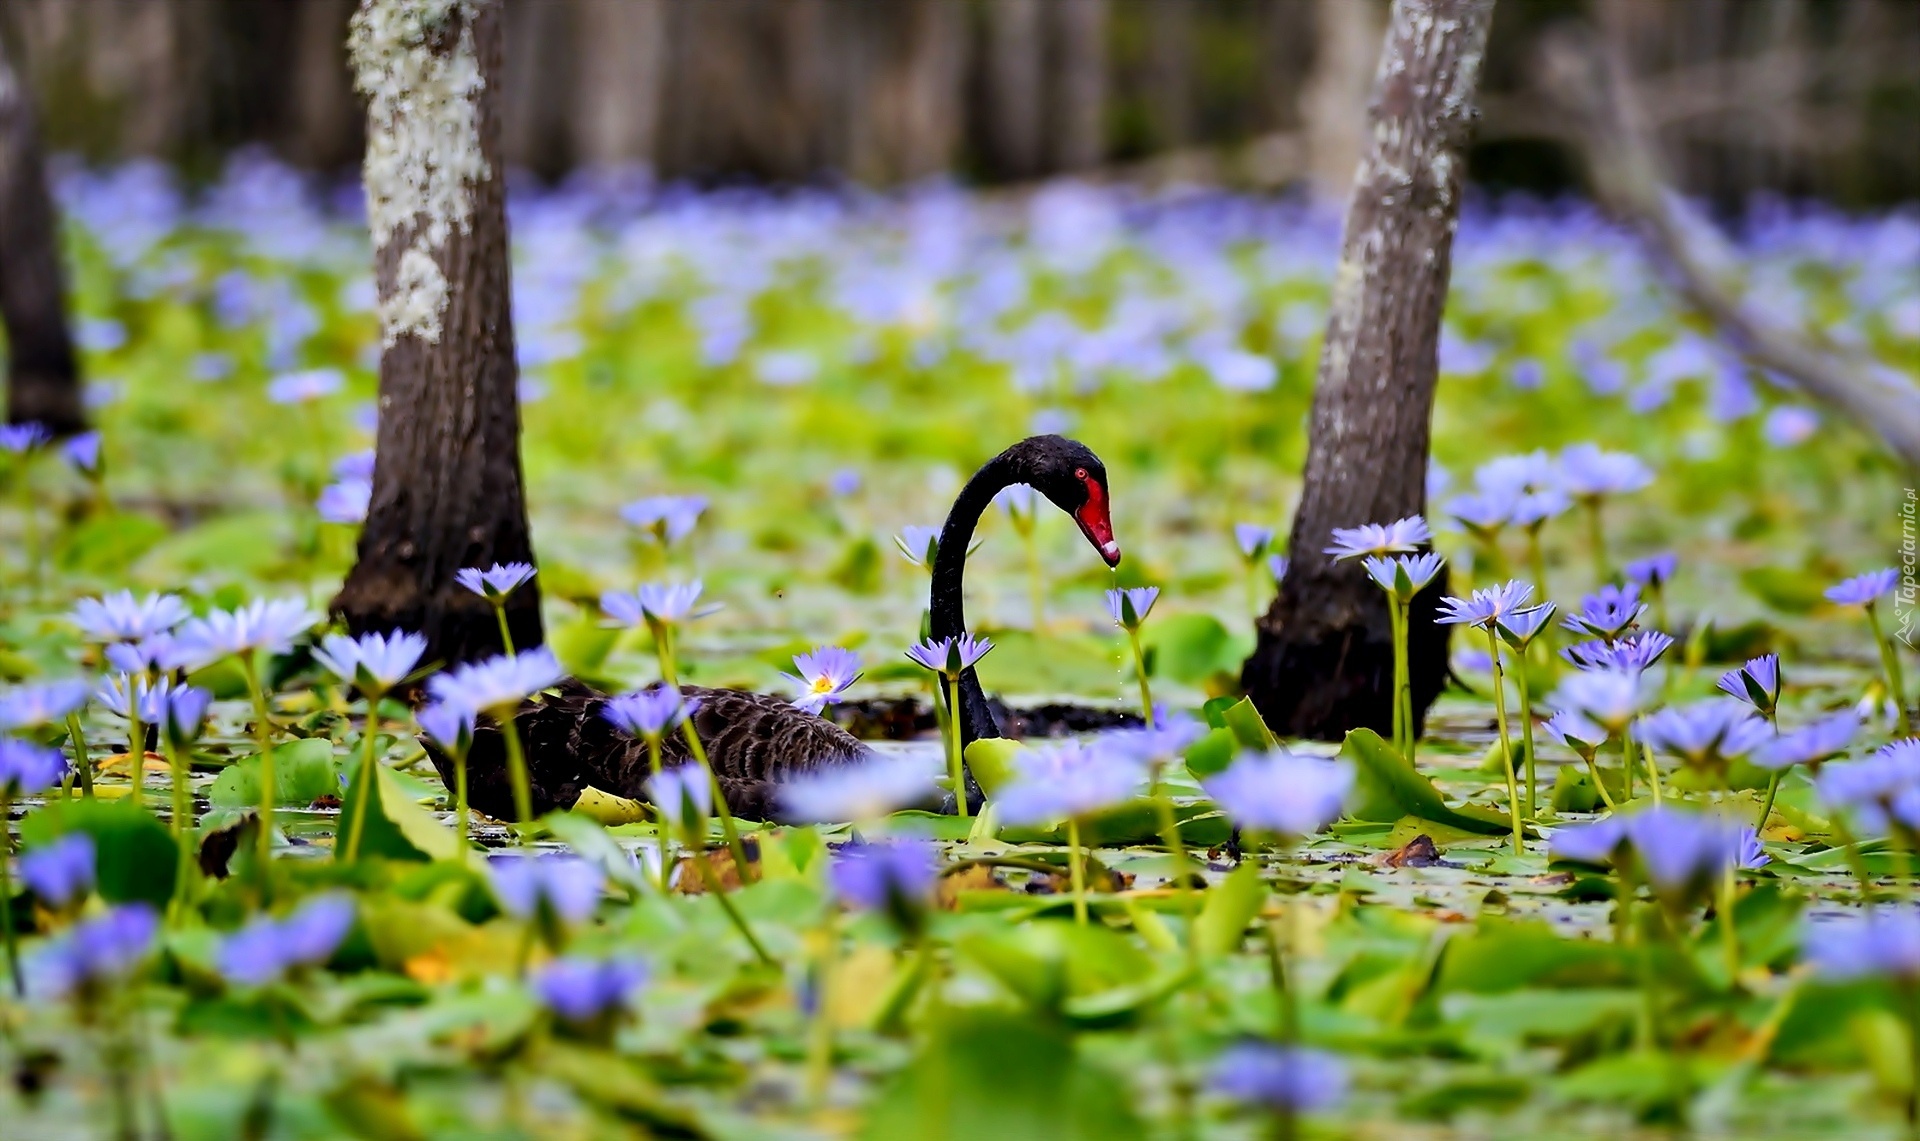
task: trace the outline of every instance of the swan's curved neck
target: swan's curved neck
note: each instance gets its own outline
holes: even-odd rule
[[[930,635],[937,640],[957,637],[966,632],[963,591],[966,556],[980,518],[1001,490],[1023,480],[1003,454],[981,467],[960,492],[941,531],[932,576],[930,603]],[[960,682],[960,718],[963,742],[1001,735],[973,670],[967,670]]]

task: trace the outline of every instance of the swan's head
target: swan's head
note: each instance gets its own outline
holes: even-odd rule
[[[1018,481],[1028,483],[1076,521],[1084,535],[1110,567],[1121,561],[1121,550],[1115,538],[1110,512],[1110,499],[1107,472],[1100,458],[1082,443],[1056,435],[1032,436],[1011,448],[1004,456],[1013,466]]]

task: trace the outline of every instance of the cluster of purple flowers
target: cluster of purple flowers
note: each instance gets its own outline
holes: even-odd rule
[[[286,917],[259,916],[221,942],[218,957],[221,974],[231,982],[244,986],[261,986],[304,968],[323,966],[334,954],[353,928],[357,912],[353,898],[341,893],[327,893],[308,900]]]
[[[1727,868],[1763,866],[1769,859],[1759,845],[1753,827],[1715,815],[1656,805],[1555,831],[1550,842],[1554,858],[1630,870],[1645,881],[1658,896],[1676,906],[1689,904],[1715,885]]]

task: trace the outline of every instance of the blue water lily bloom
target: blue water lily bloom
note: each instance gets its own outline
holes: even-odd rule
[[[1446,597],[1441,600],[1442,613],[1434,620],[1440,624],[1468,624],[1486,629],[1513,615],[1524,607],[1531,597],[1534,588],[1531,584],[1517,580],[1510,580],[1497,586],[1474,590],[1469,598]]]
[[[1775,769],[1798,764],[1816,765],[1847,752],[1861,726],[1861,718],[1856,710],[1846,710],[1764,743],[1749,756],[1752,762],[1764,768]]]
[[[475,712],[461,703],[440,701],[423,705],[416,711],[415,716],[424,736],[436,747],[446,754],[463,758],[471,748],[475,725]]]
[[[101,474],[103,437],[99,431],[93,430],[74,435],[64,442],[61,448],[61,454],[78,473],[90,479],[96,478]]]
[[[691,533],[709,503],[705,496],[652,496],[632,502],[620,508],[620,516],[630,524],[653,535],[663,543],[677,542]]]
[[[315,501],[315,510],[322,521],[336,524],[353,525],[365,523],[370,511],[373,488],[371,480],[345,479],[330,484],[323,488]]]
[[[699,600],[703,591],[703,582],[697,579],[684,583],[645,583],[631,595],[618,597],[632,600],[632,606],[628,608],[623,600],[619,613],[608,606],[609,596],[603,595],[602,606],[615,619],[626,625],[639,625],[644,622],[675,624],[704,617],[718,611],[719,605],[699,606]]]
[[[1671,580],[1677,569],[1678,555],[1668,552],[1629,562],[1623,569],[1627,580],[1647,590],[1657,591],[1665,586]]]
[[[354,480],[372,482],[377,459],[376,452],[370,448],[345,455],[336,460],[332,466],[332,473],[335,479],[343,481]]]
[[[148,694],[155,686],[155,681],[146,675],[137,673],[108,676],[94,689],[93,700],[107,711],[129,721],[142,719],[142,704]]]
[[[1516,496],[1492,492],[1477,492],[1453,497],[1445,505],[1444,512],[1474,535],[1484,540],[1493,538],[1504,527],[1512,522],[1518,501]]]
[[[577,925],[591,917],[602,897],[604,874],[598,865],[574,856],[499,855],[488,860],[487,868],[494,895],[504,913],[525,922],[547,914],[562,924]]]
[[[60,784],[68,769],[67,759],[57,750],[24,740],[12,738],[0,738],[0,794],[12,797],[39,795]]]
[[[855,909],[884,912],[906,920],[923,910],[938,881],[938,849],[932,842],[916,838],[894,840],[850,843],[835,851],[828,869],[828,885],[835,898]]]
[[[1562,624],[1564,629],[1609,641],[1622,637],[1629,628],[1635,625],[1648,608],[1640,597],[1638,587],[1630,584],[1624,587],[1608,583],[1583,599],[1579,610],[1567,614]]]
[[[644,963],[634,959],[590,959],[570,956],[557,958],[544,965],[533,977],[532,987],[541,1004],[564,1021],[578,1025],[588,1024],[626,1008],[647,979],[648,971]]]
[[[977,638],[964,633],[957,638],[943,639],[927,639],[905,651],[906,656],[921,666],[955,680],[966,670],[971,668],[993,648],[993,643],[987,638]]]
[[[146,960],[159,929],[158,915],[147,905],[135,903],[121,905],[75,924],[64,936],[37,949],[22,969],[32,993],[46,997],[91,993],[131,976]]]
[[[1209,730],[1205,723],[1183,712],[1168,713],[1162,705],[1155,705],[1154,725],[1108,731],[1098,738],[1102,746],[1116,753],[1130,758],[1143,767],[1164,763],[1177,757]]]
[[[1855,761],[1828,763],[1822,767],[1815,783],[1822,799],[1831,806],[1853,810],[1866,828],[1878,832],[1896,823],[1911,831],[1920,831],[1920,739],[1908,738],[1887,744],[1868,757]]]
[[[1639,631],[1610,642],[1597,639],[1574,644],[1561,650],[1564,659],[1583,670],[1601,669],[1643,671],[1655,664],[1674,643],[1674,639],[1661,631],[1648,629]]]
[[[287,652],[294,640],[320,621],[320,617],[303,599],[258,600],[231,611],[214,610],[204,617],[187,620],[175,633],[164,664],[170,668],[196,670],[225,659],[256,652],[275,654]]]
[[[1435,579],[1445,560],[1435,552],[1422,552],[1415,554],[1389,557],[1369,556],[1362,563],[1363,568],[1371,579],[1386,592],[1400,602],[1408,602]]]
[[[855,822],[877,820],[897,810],[926,802],[937,793],[936,770],[918,756],[877,757],[857,763],[826,767],[786,781],[779,790],[780,800],[788,816],[795,820],[822,823]]]
[[[1899,571],[1893,567],[1854,576],[1838,583],[1825,591],[1825,597],[1836,604],[1846,606],[1869,606],[1892,591],[1899,582]]]
[[[402,681],[412,672],[427,649],[426,639],[418,634],[395,630],[385,635],[369,632],[356,639],[339,634],[328,634],[313,652],[314,659],[342,682],[356,686],[363,694],[377,699]]]
[[[1558,464],[1560,484],[1565,491],[1576,498],[1587,499],[1639,491],[1653,483],[1654,473],[1640,458],[1629,453],[1607,452],[1590,442],[1569,446],[1560,454]]]
[[[522,562],[494,563],[489,568],[467,567],[455,572],[455,582],[463,588],[497,606],[503,604],[515,591],[537,576],[537,569],[529,563]]]
[[[1838,981],[1866,978],[1884,978],[1910,983],[1920,980],[1920,911],[1907,904],[1877,907],[1862,913],[1808,921],[1802,939],[1806,957],[1820,975]]]
[[[1130,631],[1137,630],[1149,615],[1159,595],[1159,588],[1149,587],[1120,588],[1110,589],[1104,593],[1106,604],[1115,625]]]
[[[1637,715],[1651,703],[1656,694],[1644,674],[1637,670],[1602,668],[1582,671],[1566,676],[1552,695],[1551,703],[1559,708],[1573,710],[1618,736]]]
[[[1279,554],[1269,555],[1267,562],[1268,569],[1276,584],[1282,582],[1285,578],[1290,565],[1290,560],[1287,556]]]
[[[60,837],[51,843],[23,854],[18,862],[21,879],[40,901],[50,908],[61,909],[82,901],[92,891],[96,876],[96,846],[91,836],[80,831]]]
[[[1657,751],[1676,757],[1695,767],[1720,768],[1729,760],[1744,756],[1773,736],[1772,729],[1743,704],[1723,699],[1707,700],[1662,709],[1644,719],[1639,725],[1639,734],[1645,742]]]
[[[38,450],[51,442],[53,436],[46,426],[37,422],[0,425],[0,451],[21,455]]]
[[[200,739],[213,696],[209,691],[193,685],[170,683],[163,678],[145,692],[141,700],[141,722],[156,726],[161,737],[173,750],[185,750]]]
[[[281,374],[270,381],[267,390],[268,399],[275,404],[305,404],[315,402],[340,391],[344,384],[344,376],[339,370],[331,368],[315,368]]]
[[[217,955],[221,974],[230,982],[244,986],[263,986],[299,969],[321,966],[330,960],[351,931],[358,912],[353,898],[345,893],[333,892],[313,897],[285,918],[259,917],[222,941]]]
[[[1294,841],[1318,831],[1339,817],[1357,775],[1349,762],[1293,754],[1282,748],[1263,752],[1246,752],[1225,770],[1201,782],[1208,795],[1241,828]]]
[[[1273,528],[1251,523],[1235,523],[1233,529],[1236,544],[1242,556],[1250,562],[1256,561],[1269,550],[1275,534]]]
[[[428,679],[428,694],[438,701],[457,704],[479,712],[498,714],[510,712],[527,698],[562,681],[567,675],[550,648],[543,646],[510,655],[499,655],[478,662],[468,663]]]
[[[895,545],[910,563],[931,571],[937,557],[941,527],[907,525],[894,538]]]
[[[1309,1048],[1248,1041],[1228,1048],[1214,1061],[1209,1078],[1209,1087],[1219,1094],[1239,1102],[1281,1112],[1306,1113],[1330,1109],[1345,1099],[1348,1081],[1346,1067],[1336,1055]]]
[[[1769,653],[1746,661],[1741,667],[1724,672],[1718,680],[1718,688],[1755,709],[1764,716],[1771,716],[1777,707],[1781,686],[1778,654]]]
[[[189,612],[184,601],[176,595],[151,593],[139,598],[129,591],[122,591],[95,598],[85,598],[76,603],[70,615],[72,621],[90,641],[100,643],[134,642],[171,632],[189,617]]]
[[[643,739],[657,739],[697,711],[700,699],[686,697],[675,687],[662,684],[610,698],[602,707],[600,715],[626,735]]]
[[[105,645],[101,652],[111,669],[130,674],[143,675],[165,668],[164,663],[173,652],[172,637],[167,634],[159,634],[136,642],[118,642]]]
[[[1593,760],[1600,747],[1607,741],[1610,735],[1608,731],[1579,712],[1571,709],[1558,712],[1541,726],[1549,739],[1559,742],[1585,760]]]
[[[1370,556],[1412,552],[1432,540],[1431,532],[1424,518],[1415,514],[1387,524],[1368,523],[1354,528],[1334,528],[1331,533],[1332,544],[1323,551],[1341,560]]]
[[[1716,884],[1725,871],[1755,857],[1750,847],[1751,831],[1748,825],[1719,816],[1656,804],[1595,822],[1555,830],[1549,844],[1554,858],[1621,867],[1630,859],[1632,869],[1668,904],[1678,906],[1691,903]]]
[[[710,777],[697,764],[684,764],[664,769],[650,777],[645,785],[648,800],[672,819],[684,825],[691,825],[711,814],[713,809],[713,796]]]
[[[1015,760],[1015,777],[994,797],[1001,819],[1012,825],[1051,825],[1067,819],[1080,819],[1131,800],[1141,787],[1142,773],[1129,759],[1096,743],[1068,742],[1020,754]]]
[[[1505,616],[1495,620],[1495,627],[1502,640],[1524,654],[1534,639],[1553,617],[1558,607],[1552,602],[1545,602],[1534,606],[1511,611]]]
[[[797,655],[792,659],[797,673],[780,675],[802,688],[802,696],[791,703],[797,708],[817,714],[828,704],[841,700],[843,693],[862,677],[860,655],[850,650],[836,646],[820,646],[810,652]]]
[[[91,696],[92,686],[84,679],[74,678],[18,686],[0,694],[0,731],[16,731],[40,728],[58,723],[85,706]]]
[[[1545,523],[1569,510],[1573,504],[1567,494],[1557,488],[1547,488],[1522,495],[1515,501],[1510,521],[1515,525],[1524,528],[1537,529]]]

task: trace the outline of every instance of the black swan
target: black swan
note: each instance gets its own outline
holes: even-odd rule
[[[942,529],[933,570],[930,601],[930,633],[937,640],[964,633],[963,579],[967,552],[978,520],[1000,491],[1013,484],[1029,484],[1073,518],[1110,567],[1122,557],[1112,530],[1106,468],[1084,444],[1054,434],[1025,438],[984,465],[961,490]],[[788,775],[871,756],[865,744],[825,718],[794,708],[784,696],[686,685],[681,690],[701,702],[693,721],[734,815],[750,820],[778,819],[778,783]],[[607,696],[574,679],[522,707],[515,722],[524,742],[535,814],[571,806],[586,787],[644,801],[643,785],[651,770],[645,745],[621,735],[600,713]],[[469,800],[475,810],[502,820],[514,818],[503,739],[495,726],[483,724],[477,731],[468,759]],[[998,724],[972,669],[960,682],[962,741],[1000,736]],[[683,738],[670,734],[663,744],[663,763],[673,766],[688,758]],[[429,745],[427,753],[449,788],[455,780],[451,760]]]

